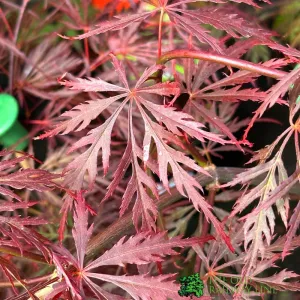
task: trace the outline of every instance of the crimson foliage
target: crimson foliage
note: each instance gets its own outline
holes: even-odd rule
[[[0,37],[1,75],[8,81],[1,88],[17,97],[25,113],[25,121],[30,128],[28,153],[16,153],[10,149],[0,151],[0,211],[0,260],[3,294],[8,299],[122,299],[129,296],[133,299],[183,299],[179,294],[178,275],[199,272],[205,286],[203,299],[253,299],[266,293],[262,286],[278,291],[289,291],[291,296],[300,290],[298,275],[285,269],[272,273],[275,262],[291,254],[300,244],[297,232],[300,220],[299,186],[300,170],[299,68],[294,68],[300,58],[300,51],[276,43],[273,33],[257,24],[233,2],[249,7],[258,6],[253,0],[208,1],[204,4],[196,0],[152,0],[130,1],[121,5],[119,1],[107,1],[99,6],[90,0],[34,1],[24,0],[22,6],[2,0]],[[255,153],[247,135],[256,122],[269,120],[262,118],[265,112],[275,105],[280,105],[290,124],[275,141]],[[238,151],[251,156],[249,168],[218,167],[213,161],[225,151]],[[273,49],[274,58],[256,64],[245,60],[245,55],[257,45]],[[240,101],[254,101],[258,106],[252,118],[239,120],[235,115]],[[36,150],[33,140],[46,140],[48,144],[45,162],[35,168],[32,158]],[[297,162],[291,175],[286,171],[283,156],[288,141],[293,141]],[[270,77],[268,90],[261,90],[256,82],[261,76]],[[285,232],[279,237],[275,229],[276,222],[284,224]],[[234,203],[229,211],[221,206],[222,202]],[[120,8],[131,6],[130,10],[120,14]],[[237,134],[242,128],[245,134],[240,138]],[[57,232],[52,223],[60,224]]]

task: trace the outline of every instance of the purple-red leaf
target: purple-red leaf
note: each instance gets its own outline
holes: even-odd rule
[[[89,271],[100,266],[109,265],[118,265],[122,266],[127,263],[140,265],[143,264],[147,264],[151,262],[162,262],[166,255],[176,255],[179,253],[172,249],[175,247],[185,247],[200,244],[214,238],[213,237],[203,238],[197,238],[183,239],[179,236],[168,239],[165,232],[161,232],[156,234],[147,233],[143,232],[131,237],[125,241],[126,237],[121,238],[118,243],[114,245],[111,249],[107,251],[97,259],[85,267],[85,271]]]
[[[104,33],[108,31],[113,31],[122,29],[130,25],[134,22],[140,22],[150,16],[153,12],[141,12],[143,13],[132,14],[128,16],[123,16],[119,19],[114,20],[110,21],[105,21],[97,25],[97,28],[91,30],[87,32],[76,37],[71,37],[61,36],[68,39],[82,39],[87,38],[91,36],[101,34],[99,33]]]
[[[93,229],[93,225],[91,225],[88,229],[88,211],[86,208],[85,201],[83,197],[82,192],[77,193],[77,200],[75,206],[75,210],[73,218],[74,220],[74,227],[72,231],[72,234],[75,242],[77,253],[77,257],[79,264],[80,269],[83,269],[84,258],[86,250],[87,243],[91,236]]]
[[[85,276],[90,278],[99,279],[103,281],[109,282],[121,288],[130,294],[133,298],[137,300],[144,299],[148,299],[165,300],[169,298],[176,300],[180,300],[183,298],[177,294],[180,287],[171,280],[170,280],[173,276],[172,274],[155,276],[138,275],[128,276],[119,276],[86,272]]]

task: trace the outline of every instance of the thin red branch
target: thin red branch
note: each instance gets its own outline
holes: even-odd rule
[[[15,28],[14,33],[14,37],[13,41],[15,45],[16,45],[20,28],[22,20],[26,7],[30,0],[24,0],[22,5],[20,9],[20,11]],[[9,90],[11,94],[12,92],[14,73],[14,54],[12,51],[10,55],[9,72]]]
[[[211,53],[203,51],[187,50],[184,49],[180,50],[173,50],[166,53],[161,56],[158,61],[158,64],[164,64],[169,61],[173,59],[180,58],[190,58],[197,59],[214,62],[248,71],[258,74],[270,77],[277,79],[281,79],[283,77],[287,75],[287,72],[282,71],[263,66],[259,64],[252,63],[244,60],[233,58],[224,55],[216,54]]]
[[[51,262],[47,262],[44,256],[34,253],[29,252],[27,251],[23,251],[21,254],[20,250],[17,249],[12,247],[6,246],[0,246],[0,253],[5,253],[14,256],[22,258],[25,258],[36,262],[48,264],[52,264]]]
[[[162,8],[161,10],[159,22],[159,26],[158,39],[158,59],[160,59],[162,50],[162,27],[163,19],[164,11]]]
[[[46,281],[50,279],[54,275],[52,274],[48,275],[47,275],[30,279],[24,279],[21,281],[29,285],[38,283]],[[9,281],[5,282],[0,282],[0,288],[11,287],[11,282]],[[14,281],[13,284],[15,286],[23,286],[21,282],[19,281]]]

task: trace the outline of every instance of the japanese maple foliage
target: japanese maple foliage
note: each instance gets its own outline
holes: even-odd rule
[[[300,51],[279,43],[274,33],[260,25],[239,8],[259,8],[256,0],[220,1],[175,0],[79,1],[75,0],[45,1],[23,0],[21,6],[13,1],[0,0],[2,6],[0,10],[0,74],[5,80],[0,89],[16,96],[23,110],[24,125],[28,128],[29,148],[21,153],[8,148],[0,152],[0,261],[1,271],[0,294],[3,299],[155,299],[180,299],[178,277],[196,272],[204,282],[204,299],[253,299],[266,296],[263,286],[276,291],[287,291],[292,298],[300,290],[299,277],[295,271],[282,268],[280,263],[293,253],[300,244],[297,232],[300,223],[299,186],[300,173],[299,114],[300,69],[296,67],[300,59]],[[289,125],[273,142],[261,149],[256,148],[249,134],[257,122],[279,122],[263,116],[272,106],[279,106]],[[249,159],[246,168],[220,167],[215,163],[226,152],[238,152]],[[259,64],[244,59],[255,46],[267,46],[274,57]],[[236,113],[240,102],[253,101],[257,106],[250,118],[240,119]],[[284,157],[288,142],[292,143],[296,161],[292,171],[287,171]],[[39,155],[37,141],[48,144],[44,162],[34,161],[34,156]],[[271,78],[263,89],[260,81],[261,77]],[[272,272],[274,267],[280,268],[277,273]],[[263,0],[260,5],[272,4]]]

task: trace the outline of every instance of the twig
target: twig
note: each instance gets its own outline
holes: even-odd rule
[[[208,52],[197,50],[198,51],[192,50],[173,50],[166,53],[161,56],[157,63],[160,64],[164,64],[168,61],[178,58],[191,58],[214,62],[248,71],[258,74],[263,75],[277,79],[280,79],[288,74],[286,72],[274,69],[240,59],[233,58],[224,55],[214,54]]]
[[[47,275],[40,277],[38,277],[30,279],[23,279],[22,282],[27,284],[30,285],[30,284],[34,284],[49,280],[50,279],[53,277],[53,274],[49,274],[51,275]],[[9,281],[5,282],[0,282],[0,288],[9,287],[11,287],[12,283]],[[13,284],[15,287],[19,286],[23,286],[23,284],[19,281],[14,281]]]
[[[20,11],[17,22],[15,27],[14,34],[13,43],[16,45],[20,28],[20,27],[22,20],[26,7],[30,0],[24,0],[22,5],[20,9]],[[9,91],[12,95],[13,80],[14,76],[14,54],[12,51],[10,55],[9,72]]]
[[[29,252],[27,251],[23,251],[22,253],[16,248],[11,247],[7,246],[0,246],[0,253],[4,253],[12,255],[17,257],[24,258],[37,262],[42,263],[51,264],[49,261],[48,263],[44,257],[44,256],[34,253]]]

